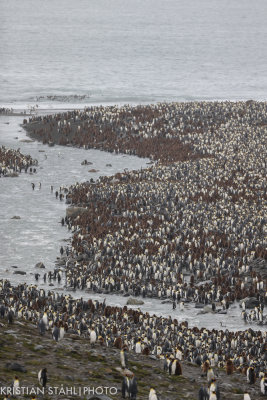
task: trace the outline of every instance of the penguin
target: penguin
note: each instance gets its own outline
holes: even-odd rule
[[[19,394],[19,390],[20,386],[19,378],[16,376],[14,377],[13,386],[14,394],[17,395],[15,394]]]
[[[120,359],[122,368],[124,369],[128,367],[128,360],[127,356],[126,349],[122,349],[120,352]]]
[[[148,400],[159,400],[159,398],[157,394],[155,389],[154,388],[150,388],[150,390]]]
[[[181,365],[177,359],[173,360],[173,361],[171,365],[171,375],[177,375],[175,376],[182,375],[182,370]]]
[[[1,318],[4,318],[5,314],[5,310],[6,312],[5,308],[6,307],[2,304],[0,308],[0,314]]]
[[[214,372],[212,368],[209,368],[207,372],[207,379],[208,383],[211,383],[212,381],[215,377]]]
[[[216,398],[213,399],[216,400],[220,400],[220,392],[218,384],[217,385],[216,380],[215,378],[211,380],[211,383],[209,389],[210,394],[211,396],[214,392],[216,394]]]
[[[233,374],[234,370],[234,366],[232,360],[227,360],[226,365],[226,371],[227,375],[229,375]]]
[[[47,379],[47,369],[45,368],[43,369],[41,369],[38,373],[38,380],[41,386],[44,388],[46,387]]]
[[[137,381],[133,373],[129,371],[128,371],[123,379],[122,386],[122,395],[123,399],[125,399],[127,394],[130,399],[135,400],[138,392],[137,387]]]
[[[136,397],[138,392],[137,385],[137,380],[133,373],[132,376],[130,379],[130,397],[132,400],[136,400]]]
[[[254,384],[256,380],[255,372],[253,367],[249,367],[247,371],[247,382],[250,384]]]
[[[48,322],[49,324],[48,318],[46,310],[43,315],[42,319],[46,327],[47,330],[48,328]]]
[[[90,341],[91,345],[94,345],[96,342],[97,337],[96,334],[95,330],[92,329],[90,332]]]
[[[65,330],[63,326],[60,326],[59,333],[59,340],[62,340],[64,338]]]
[[[9,310],[8,313],[7,317],[8,315],[8,322],[9,324],[13,324],[14,314],[12,310]]]
[[[267,396],[267,377],[265,376],[264,378],[263,376],[260,382],[260,390],[263,395]]]
[[[139,338],[135,346],[135,351],[137,354],[141,354],[142,350],[141,342],[140,338]]]
[[[214,390],[210,395],[209,400],[218,400],[217,397],[216,393]]]
[[[207,390],[207,389],[202,386],[199,391],[198,398],[198,400],[209,400],[209,394]]]
[[[39,332],[41,336],[45,335],[46,327],[45,323],[44,323],[43,319],[40,319],[38,323],[38,326]]]
[[[52,331],[52,337],[57,343],[59,339],[59,328],[56,326],[55,325]]]

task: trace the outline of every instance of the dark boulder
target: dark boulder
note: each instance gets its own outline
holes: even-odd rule
[[[13,371],[26,373],[27,371],[27,369],[22,365],[18,363],[14,362],[15,363],[6,363],[5,367],[9,370],[12,370]]]

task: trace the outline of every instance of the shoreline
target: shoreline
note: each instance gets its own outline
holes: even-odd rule
[[[153,247],[145,254],[147,258],[143,259],[138,254],[134,252],[136,259],[130,260],[131,253],[127,252],[127,248],[120,247],[124,242],[124,238],[130,239],[129,233],[136,231],[130,227],[135,224],[139,225],[139,240],[132,239],[131,249],[135,249],[134,244],[140,241],[146,248],[150,249],[151,237],[157,238],[163,249],[159,261],[164,265],[171,275],[173,270],[177,271],[177,277],[173,284],[162,276],[158,275],[157,295],[162,295],[159,291],[167,290],[172,284],[175,289],[175,298],[173,288],[170,293],[166,292],[162,294],[166,299],[170,298],[179,304],[183,301],[192,300],[192,295],[199,304],[203,298],[211,305],[217,299],[226,307],[231,301],[231,295],[218,288],[225,283],[229,285],[227,289],[234,293],[237,287],[241,294],[241,300],[246,293],[261,294],[265,284],[263,280],[263,288],[254,285],[253,278],[260,276],[260,272],[255,273],[250,268],[243,271],[240,264],[242,249],[239,249],[239,254],[233,255],[233,259],[240,269],[238,277],[248,281],[241,290],[241,284],[237,280],[235,288],[231,288],[232,283],[226,272],[229,268],[229,263],[225,269],[223,264],[219,264],[222,273],[211,277],[213,284],[202,288],[196,285],[206,277],[204,268],[210,269],[210,265],[214,265],[211,257],[205,268],[199,265],[204,274],[191,279],[195,274],[196,263],[187,257],[191,254],[188,248],[182,248],[185,238],[176,243],[174,236],[174,231],[166,229],[174,223],[172,219],[172,210],[177,200],[171,194],[174,188],[181,198],[178,203],[179,209],[186,209],[188,203],[184,202],[180,186],[190,172],[192,179],[192,173],[189,169],[183,169],[184,165],[193,166],[200,162],[202,172],[205,166],[216,166],[216,157],[209,157],[206,159],[163,164],[156,163],[151,167],[141,170],[130,172],[120,173],[110,178],[101,178],[94,184],[83,184],[71,186],[68,190],[68,200],[76,207],[87,207],[87,211],[79,212],[69,218],[65,223],[74,228],[72,242],[74,248],[71,263],[69,259],[65,260],[68,283],[73,286],[71,279],[76,276],[77,280],[75,284],[79,287],[82,283],[82,279],[86,278],[85,283],[86,287],[90,281],[90,275],[100,279],[97,284],[104,285],[105,290],[110,290],[113,285],[115,289],[118,282],[107,279],[106,272],[112,272],[107,263],[111,255],[115,260],[114,269],[114,278],[126,275],[128,285],[140,292],[139,285],[146,295],[150,294],[144,283],[154,279],[151,273],[147,275],[146,264],[150,265],[151,260],[158,255],[159,246],[156,253]],[[227,337],[226,342],[237,338],[238,346],[235,353],[240,356],[244,349],[240,344],[246,336],[250,346],[245,351],[252,352],[251,347],[256,339],[258,342],[257,349],[264,352],[264,348],[260,344],[264,343],[264,332],[255,332],[248,327],[245,331],[232,332],[227,330],[209,330],[194,328],[188,328],[186,322],[176,325],[175,320],[161,317],[157,317],[124,307],[111,307],[89,300],[88,302],[91,312],[85,316],[85,324],[92,330],[90,320],[94,319],[97,327],[99,327],[99,317],[101,321],[102,309],[104,314],[103,318],[107,318],[110,309],[115,310],[120,314],[124,311],[133,319],[132,324],[140,326],[131,330],[130,352],[134,352],[135,344],[140,334],[142,346],[150,354],[158,356],[162,354],[165,358],[172,354],[178,358],[176,346],[182,346],[177,341],[180,335],[186,343],[186,346],[182,345],[183,363],[196,363],[197,357],[193,356],[195,349],[201,356],[201,363],[203,363],[207,341],[210,335],[215,335],[214,339],[219,347],[212,351],[213,355],[208,357],[211,363],[214,356],[222,351],[224,355],[219,368],[225,368],[228,358],[233,356],[230,349],[223,348],[218,344],[220,335]],[[266,364],[265,358],[255,359],[252,354],[251,359],[241,362],[238,356],[234,357],[237,368],[244,373],[253,363],[257,364],[257,378]],[[160,329],[166,328],[167,333],[162,331],[162,337],[150,338],[143,331],[145,319],[153,332],[153,320]],[[113,331],[105,333],[104,337],[112,335],[113,339],[120,338],[124,328],[119,319],[108,318],[111,324],[117,328]],[[128,268],[128,273],[124,265],[116,262],[117,254],[122,254],[129,264],[134,263],[134,269]],[[36,293],[36,299],[43,299],[44,303],[40,308],[41,316],[45,311],[44,305],[48,301],[46,296],[41,290]],[[212,202],[206,196],[206,213],[213,204],[222,201],[216,196]],[[245,378],[241,376],[240,385],[237,389],[239,394],[246,389]],[[136,268],[140,274],[144,273],[145,281],[141,276],[139,283],[132,273]],[[175,262],[165,263],[164,258],[168,259],[175,249],[176,254]],[[204,202],[191,196],[190,203],[190,208],[195,204],[200,204]],[[161,204],[155,192],[162,196],[161,205],[164,204],[165,210],[161,207],[156,211],[155,205]],[[19,318],[20,307],[19,302],[15,305],[15,318]],[[82,300],[73,300],[68,296],[62,296],[69,299],[69,304],[76,305]],[[7,310],[11,309],[12,297],[7,296]],[[200,345],[190,339],[192,335],[199,337]],[[64,313],[59,315],[62,322],[69,324],[69,320],[65,320]],[[148,201],[148,192],[154,194],[153,201]],[[213,240],[213,245],[217,242],[210,236],[206,236],[205,241]],[[175,336],[170,333],[171,325],[174,324]],[[198,376],[196,380],[197,386],[204,380]],[[163,348],[159,355],[155,349],[155,346]],[[151,270],[154,275],[160,273],[160,269]],[[190,285],[185,279],[186,274],[190,276]],[[186,258],[180,258],[184,251],[188,254]],[[108,265],[106,271],[102,268],[101,263]],[[161,341],[166,336],[169,345]],[[258,385],[253,392],[254,397],[258,392]],[[73,334],[77,335],[77,325],[75,325]],[[172,173],[179,173],[178,185],[176,182],[177,176]],[[114,332],[120,328],[120,337]],[[129,204],[125,201],[127,197],[132,200]],[[175,238],[180,235],[179,231],[175,231]],[[90,218],[100,217],[99,222]],[[224,386],[223,397],[228,389]],[[221,301],[217,291],[223,295]],[[27,314],[25,308],[23,312],[27,320]],[[176,393],[178,387],[176,382],[174,386]],[[102,242],[102,238],[107,238],[106,243]],[[126,278],[124,281],[123,291],[125,290]],[[16,287],[12,287],[11,292],[16,291]],[[117,246],[116,253],[111,249]],[[195,389],[194,396],[198,395],[196,387]],[[85,231],[87,226],[91,227],[89,231]],[[178,246],[171,248],[173,242]],[[60,327],[54,320],[53,325]],[[67,309],[66,313],[71,313],[71,309]],[[224,377],[220,384],[226,382]],[[33,316],[36,311],[30,310]],[[166,194],[170,195],[166,202]],[[101,258],[97,257],[100,250]],[[105,222],[111,220],[111,225]],[[211,297],[205,297],[209,292]],[[152,217],[153,225],[149,222]],[[159,234],[152,236],[155,231]],[[197,173],[198,181],[201,177]],[[254,256],[261,254],[255,252]],[[127,225],[121,225],[128,221]],[[104,326],[109,325],[105,321]],[[122,341],[128,342],[128,338]],[[146,375],[151,376],[150,371]],[[239,375],[235,373],[235,379]],[[189,387],[186,394],[190,392]],[[170,202],[171,207],[167,208]],[[36,317],[32,318],[37,322]],[[252,335],[253,340],[248,336]],[[167,246],[165,251],[163,246]],[[170,393],[168,399],[172,397]],[[140,321],[142,326],[138,325]]]

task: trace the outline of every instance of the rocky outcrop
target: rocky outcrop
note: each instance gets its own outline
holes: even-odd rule
[[[257,298],[253,297],[248,297],[244,299],[243,298],[242,302],[245,302],[246,308],[250,309],[254,309],[252,308],[259,306],[259,300],[258,302]]]
[[[37,263],[35,266],[35,268],[39,268],[44,269],[45,267],[45,265],[41,262]]]
[[[87,210],[86,208],[82,207],[68,207],[66,210],[66,215],[69,219],[70,216],[70,218],[74,218],[81,214],[85,213]]]
[[[15,172],[11,172],[6,174],[5,173],[4,177],[18,177],[19,175],[19,174]]]
[[[126,304],[129,305],[143,305],[144,303],[144,301],[129,297],[131,298],[128,299]]]
[[[6,363],[5,367],[6,369],[18,372],[22,372],[25,373],[27,372],[27,369],[22,365],[18,363],[14,362],[15,363]]]

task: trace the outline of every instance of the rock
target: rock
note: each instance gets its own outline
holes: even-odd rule
[[[170,304],[174,302],[171,300],[165,300],[160,303],[162,304]]]
[[[66,210],[66,216],[69,217],[74,218],[81,214],[85,213],[87,210],[86,208],[82,207],[68,207]]]
[[[39,268],[44,269],[45,267],[45,265],[41,262],[37,263],[35,266],[35,268]]]
[[[195,306],[195,308],[200,309],[204,308],[204,304],[202,303],[196,303]]]
[[[14,172],[10,173],[8,173],[3,176],[5,177],[18,177],[19,176],[18,173]]]
[[[11,268],[19,268],[16,266],[11,266]]]
[[[112,164],[106,164],[106,167],[112,167]]]
[[[89,161],[86,160],[82,161],[81,165],[91,165],[94,163],[90,162],[87,162]]]
[[[13,330],[8,330],[4,332],[6,333],[4,334],[12,334],[10,335],[15,334],[17,333],[17,332]]]
[[[232,387],[232,385],[228,383],[224,382],[219,385],[226,390],[230,390]]]
[[[14,216],[10,219],[17,219],[18,220],[22,218],[19,216],[15,216],[17,215]]]
[[[90,396],[86,399],[91,400],[112,400],[111,398],[105,395],[93,395],[91,396]]]
[[[246,308],[250,309],[254,309],[252,308],[259,306],[259,300],[258,302],[257,298],[253,297],[248,297],[244,299],[243,299],[242,303],[244,300],[246,307]]]
[[[65,380],[70,381],[72,381],[73,383],[74,379],[72,376],[67,375],[66,377],[65,375]]]
[[[16,271],[14,271],[13,274],[24,275],[26,275],[26,272],[18,270]]]
[[[92,169],[87,172],[94,173],[95,173],[99,171],[100,170]]]
[[[56,144],[53,142],[48,142],[48,144],[51,148],[52,147]]]
[[[143,305],[144,303],[144,301],[136,299],[130,297],[127,301],[127,303],[125,304],[130,305]]]
[[[44,349],[44,346],[40,345],[36,345],[34,348],[35,351],[36,349],[36,351]]]
[[[24,366],[20,364],[15,362],[16,363],[6,363],[5,367],[10,370],[20,372],[26,373],[27,371],[27,370]]]
[[[205,313],[209,313],[213,312],[212,307],[208,306],[206,306],[204,307],[202,312]]]

